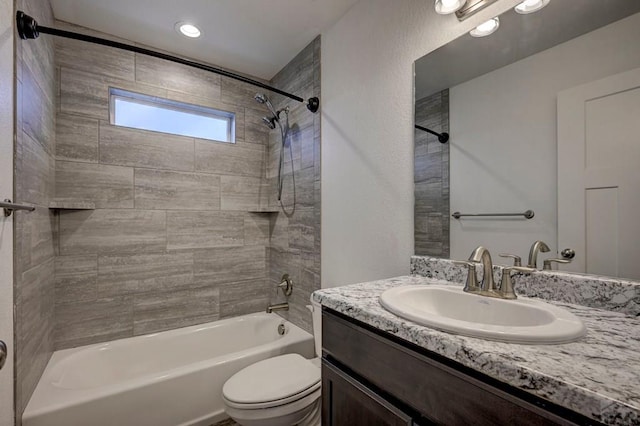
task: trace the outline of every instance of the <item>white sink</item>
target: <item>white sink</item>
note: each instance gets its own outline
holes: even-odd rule
[[[585,335],[586,328],[580,319],[566,310],[538,300],[522,297],[515,300],[496,299],[463,292],[461,287],[442,285],[425,285],[423,286],[406,286],[396,287],[386,291],[380,297],[380,303],[387,310],[399,316],[429,327],[448,332],[491,340],[525,344],[557,344],[571,342]]]

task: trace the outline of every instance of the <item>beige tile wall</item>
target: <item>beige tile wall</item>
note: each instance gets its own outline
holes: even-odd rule
[[[55,262],[55,345],[58,349],[163,330],[264,310],[273,292],[273,278],[281,270],[294,268],[298,277],[302,277],[301,259],[317,249],[318,258],[309,269],[319,272],[319,243],[314,243],[315,221],[315,196],[319,202],[319,187],[313,175],[300,177],[298,193],[300,212],[288,219],[285,214],[250,213],[269,203],[273,171],[268,169],[270,134],[260,118],[268,112],[253,100],[256,89],[228,78],[131,53],[87,45],[72,40],[56,39],[56,62],[59,72],[59,102],[57,111],[56,198],[95,202],[96,210],[79,211],[62,210],[57,217],[59,229],[59,254]],[[109,86],[234,112],[236,116],[236,144],[230,144],[118,127],[109,124],[108,105]],[[310,95],[319,91],[319,39],[298,55],[308,62],[291,61],[300,72],[289,72],[276,78],[276,86]],[[316,165],[312,137],[319,143],[319,117],[306,111],[293,116],[296,151],[306,153],[306,167],[319,172],[319,151]],[[295,256],[280,260],[270,275],[270,245],[284,240],[291,241]],[[294,294],[294,318],[309,328],[297,300],[316,284],[299,279],[300,292]],[[88,30],[59,22],[57,27],[96,34]],[[281,216],[292,222],[283,228],[276,225]],[[318,61],[315,71],[313,59],[308,63],[309,51]],[[295,233],[291,238],[281,233]]]

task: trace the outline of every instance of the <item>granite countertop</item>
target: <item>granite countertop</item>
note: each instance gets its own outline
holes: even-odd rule
[[[617,425],[640,425],[640,318],[622,313],[567,303],[546,301],[566,309],[582,319],[588,330],[586,336],[573,343],[554,345],[525,345],[496,342],[438,331],[401,318],[385,310],[378,302],[379,295],[389,288],[406,285],[455,284],[451,282],[418,276],[406,276],[320,290],[313,293],[313,299],[326,307],[443,356],[501,381],[606,424]]]

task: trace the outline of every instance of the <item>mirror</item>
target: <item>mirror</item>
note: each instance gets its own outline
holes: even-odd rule
[[[510,264],[511,260],[498,258],[499,252],[520,255],[526,265],[530,246],[536,240],[544,240],[551,250],[538,258],[558,258],[562,249],[573,248],[577,254],[571,263],[559,265],[560,270],[640,279],[640,243],[640,227],[635,218],[640,206],[640,76],[640,2],[625,0],[551,0],[547,6],[532,14],[520,14],[511,9],[500,16],[500,28],[489,37],[477,38],[465,35],[415,61],[415,124],[451,135],[448,144],[439,143],[437,136],[415,129],[415,254],[466,259],[477,245],[489,247],[497,264]],[[522,213],[528,210],[535,212],[531,220],[521,216],[451,217],[455,211],[463,214]]]

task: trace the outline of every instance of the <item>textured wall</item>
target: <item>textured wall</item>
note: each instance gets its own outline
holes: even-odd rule
[[[517,4],[520,0],[501,0],[463,22],[458,22],[454,15],[440,16],[435,13],[432,2],[421,0],[360,0],[332,27],[322,34],[322,217],[322,286],[327,287],[406,274],[408,270],[408,258],[414,252],[413,125],[414,104],[413,93],[413,61],[463,34],[482,22]]]
[[[449,253],[449,143],[443,144],[439,142],[437,137],[421,130],[415,128],[414,167],[415,200],[414,211],[414,228],[415,254],[449,258]],[[449,93],[448,89],[416,101],[415,112],[415,124],[425,127],[437,132],[449,132]]]
[[[55,338],[57,349],[175,328],[262,310],[267,306],[267,249],[271,224],[270,215],[249,213],[267,203],[265,178],[268,130],[260,121],[263,112],[253,98],[255,91],[252,87],[217,75],[140,55],[71,40],[56,39],[56,60],[60,77],[60,103],[58,107],[56,181],[55,196],[58,201],[87,201],[95,204],[95,210],[61,210],[59,217],[59,254],[55,262],[56,287]],[[114,87],[234,112],[236,116],[236,144],[231,144],[118,127],[109,124],[108,87]],[[58,23],[59,27],[94,33],[88,30]]]
[[[274,219],[269,260],[269,277],[270,295],[273,302],[285,301],[281,293],[277,295],[274,290],[284,273],[290,274],[294,281],[294,291],[289,301],[291,311],[281,314],[311,333],[311,314],[304,306],[309,304],[310,293],[320,288],[320,127],[320,112],[313,114],[302,104],[279,97],[274,97],[276,107],[281,108],[287,105],[291,108],[290,117],[290,130],[285,147],[284,180],[281,202],[272,196],[269,203],[280,210]],[[271,80],[274,86],[305,98],[320,95],[320,66],[321,44],[320,37],[317,37]],[[271,194],[277,194],[277,177],[281,143],[280,130],[270,132],[269,147],[269,158],[267,176],[271,186]]]
[[[48,208],[54,189],[55,121],[56,88],[53,40],[49,37],[43,37],[37,41],[16,41],[16,114],[15,202],[32,204],[38,207],[31,213],[19,212],[15,214],[14,292],[15,304],[16,416],[19,424],[21,415],[49,359],[53,349],[54,287],[55,225],[54,215]],[[41,25],[53,25],[52,13],[48,0],[36,1],[16,1],[16,8],[36,17]]]

